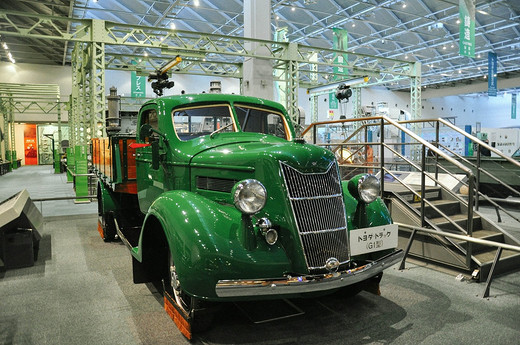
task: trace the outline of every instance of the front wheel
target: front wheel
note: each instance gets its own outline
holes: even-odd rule
[[[190,323],[192,332],[201,332],[208,329],[211,325],[213,320],[214,314],[216,310],[214,305],[208,303],[204,303],[198,299],[190,296],[183,291],[177,272],[177,269],[170,250],[168,253],[168,272],[163,281],[164,289],[165,293],[169,295],[171,300],[175,303],[177,307],[183,311],[188,317],[188,322]]]

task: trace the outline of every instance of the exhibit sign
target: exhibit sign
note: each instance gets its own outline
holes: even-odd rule
[[[333,49],[345,51],[348,49],[348,34],[347,30],[339,28],[333,28]],[[348,54],[335,54],[334,59],[334,64],[347,66]],[[341,77],[337,76],[337,74],[348,75],[348,69],[343,67],[333,67],[333,71],[335,75],[333,80],[344,79]]]
[[[397,247],[398,239],[398,228],[397,224],[387,224],[389,225],[378,226],[367,228],[356,229],[350,231],[350,254],[353,256],[388,249],[392,249]]]
[[[497,95],[497,57],[496,53],[489,52],[488,55],[488,96],[492,97],[496,97]]]
[[[146,97],[146,78],[143,76],[137,75],[136,71],[132,71],[131,74],[131,97],[134,98],[142,98]]]
[[[459,55],[466,56],[474,58],[475,56],[475,6],[473,0],[459,0]]]
[[[512,94],[511,111],[511,119],[516,119],[517,105],[517,94],[515,93]]]

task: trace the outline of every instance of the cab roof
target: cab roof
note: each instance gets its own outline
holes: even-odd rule
[[[285,108],[279,103],[261,98],[232,94],[225,94],[203,93],[201,94],[190,94],[166,96],[147,101],[143,106],[154,104],[163,103],[165,106],[173,108],[183,105],[202,103],[211,103],[215,102],[222,103],[244,103],[256,105],[260,105],[279,110],[285,114]]]

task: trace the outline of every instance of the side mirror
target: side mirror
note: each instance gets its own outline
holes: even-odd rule
[[[139,137],[140,141],[144,141],[143,142],[152,135],[153,131],[151,125],[147,124],[143,124],[140,128]]]

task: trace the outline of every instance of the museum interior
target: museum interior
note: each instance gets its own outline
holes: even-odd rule
[[[511,0],[1,0],[0,5],[0,344],[472,344],[518,344],[520,312],[520,112],[516,110],[520,91],[520,2]]]

